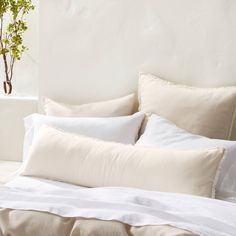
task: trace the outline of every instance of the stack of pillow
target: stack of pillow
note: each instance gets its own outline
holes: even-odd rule
[[[236,197],[236,142],[229,141],[233,134],[236,109],[236,87],[218,88],[196,88],[174,84],[148,74],[140,74],[139,85],[139,112],[135,113],[136,109],[136,99],[134,94],[121,98],[109,101],[82,105],[69,105],[55,102],[47,98],[43,99],[43,108],[46,115],[34,114],[25,119],[26,130],[24,152],[24,168],[21,175],[42,177],[89,187],[117,186],[142,188],[147,190],[173,192],[224,199],[233,201]],[[143,134],[139,137],[139,131],[143,129]]]

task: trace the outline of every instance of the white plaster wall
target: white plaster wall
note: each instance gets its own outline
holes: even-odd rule
[[[80,103],[100,100],[123,95],[136,90],[139,71],[147,71],[161,76],[167,79],[181,83],[197,86],[219,86],[236,85],[236,0],[231,0],[40,0],[40,94],[48,96],[66,102]]]
[[[23,121],[24,117],[28,116],[29,114],[37,112],[38,105],[36,99],[15,97],[13,98],[1,98],[0,101],[0,160],[17,161],[22,161],[23,144],[24,136],[24,125]]]
[[[29,49],[24,55],[21,61],[17,62],[15,68],[13,84],[13,94],[9,97],[3,95],[3,90],[2,83],[4,75],[2,69],[0,69],[0,162],[1,160],[16,161],[22,161],[22,155],[24,132],[24,125],[23,121],[24,117],[32,113],[37,112],[38,105],[36,96],[38,95],[38,46],[39,36],[38,31],[39,27],[38,12],[38,0],[33,0],[36,6],[36,10],[30,14],[27,18],[29,28],[24,37],[25,44]],[[0,68],[4,68],[2,66],[0,61]]]

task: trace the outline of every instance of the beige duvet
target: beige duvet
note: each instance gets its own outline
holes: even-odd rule
[[[0,236],[128,236],[132,235],[137,236],[190,236],[197,235],[187,231],[169,226],[155,226],[135,227],[131,227],[122,223],[113,221],[105,221],[93,219],[71,218],[65,218],[55,215],[43,212],[0,209]]]

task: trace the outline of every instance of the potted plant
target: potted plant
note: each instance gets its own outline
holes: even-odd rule
[[[25,16],[31,11],[35,8],[31,0],[0,0],[0,55],[3,61],[3,67],[5,78],[3,82],[4,94],[12,94],[12,82],[15,62],[21,59],[22,55],[28,48],[23,44],[23,36],[27,28],[27,23],[25,20]]]

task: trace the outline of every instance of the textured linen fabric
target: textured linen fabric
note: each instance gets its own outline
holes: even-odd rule
[[[45,124],[70,132],[83,135],[100,139],[107,141],[112,141],[120,143],[129,144],[135,144],[138,137],[139,130],[143,120],[144,114],[140,113],[136,113],[130,116],[114,117],[101,118],[89,117],[91,118],[80,117],[76,118],[72,117],[67,118],[65,117],[55,117],[36,114],[31,115],[25,118],[24,122],[25,124],[24,154],[23,153],[24,160],[26,159],[34,138],[37,134],[39,127]]]
[[[228,200],[236,202],[236,141],[223,140],[215,139],[210,139],[206,137],[201,136],[192,134],[178,127],[170,121],[162,117],[156,115],[152,115],[149,119],[144,133],[139,139],[136,144],[136,146],[143,146],[155,148],[159,148],[187,150],[193,150],[205,148],[209,148],[222,147],[226,149],[226,154],[221,166],[217,183],[216,188],[216,196],[221,199]]]
[[[15,232],[16,228],[23,230],[35,232],[40,227],[54,233],[59,227],[68,226],[67,231],[78,235],[79,230],[95,235],[96,233],[108,235],[114,232],[115,235],[123,235],[124,231],[119,231],[124,228],[133,235],[160,235],[154,232],[170,236],[175,233],[182,236],[188,233],[183,230],[178,230],[176,228],[188,230],[202,236],[231,236],[235,234],[236,230],[236,204],[225,202],[213,199],[181,194],[156,192],[130,188],[83,188],[79,186],[71,185],[54,181],[28,177],[19,177],[6,185],[8,187],[0,187],[0,206],[3,210],[3,214],[0,213],[1,226],[7,228],[9,233]],[[86,225],[77,224],[78,222],[74,225],[74,218],[86,220]],[[113,222],[123,222],[116,225],[117,229],[113,228]],[[98,219],[107,222],[99,222]],[[166,224],[172,226],[166,228]],[[51,213],[46,215],[45,211]],[[97,224],[100,224],[100,231]],[[67,225],[68,221],[72,223]],[[6,208],[15,210],[7,210]],[[75,232],[72,229],[76,228]]]
[[[29,157],[25,165],[22,175],[41,177],[89,187],[118,186],[144,188],[142,189],[183,193],[208,197],[212,197],[214,192],[214,183],[219,164],[224,156],[224,149],[218,149],[189,151],[167,150],[155,149],[135,147],[130,145],[125,145],[116,143],[106,142],[61,131],[48,126],[42,126],[37,135],[30,150]]]
[[[210,88],[197,88],[179,85],[163,80],[155,76],[148,74],[140,74],[139,85],[139,91],[140,111],[144,112],[148,115],[153,113],[164,117],[173,122],[178,126],[192,133],[217,139],[230,139],[234,124],[236,103],[236,87]]]
[[[66,218],[53,214],[45,212],[27,211],[20,210],[0,209],[0,236],[33,236],[31,235],[40,236],[112,236],[154,236],[158,235],[165,236],[197,236],[197,234],[192,233],[189,231],[178,228],[171,226],[166,225],[154,226],[149,226],[133,227],[123,223],[116,221],[111,221],[94,219],[78,218]]]
[[[54,116],[71,117],[85,117],[89,116],[100,117],[104,117],[125,116],[130,115],[136,112],[137,104],[136,98],[135,94],[131,94],[120,98],[107,101],[104,101],[93,103],[78,105],[72,105],[61,103],[59,103],[48,98],[42,98],[42,103],[43,109],[46,115]]]

